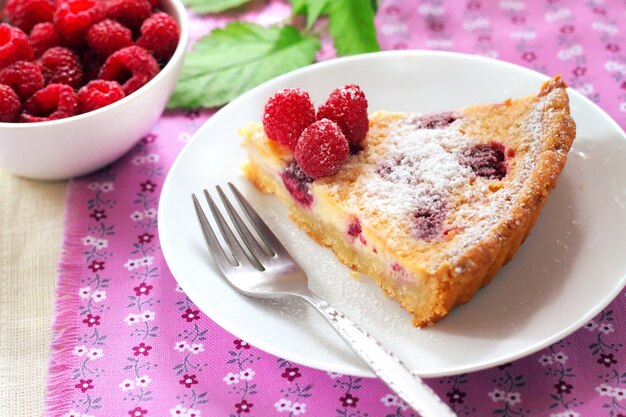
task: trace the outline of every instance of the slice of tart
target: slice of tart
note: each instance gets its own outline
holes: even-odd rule
[[[262,124],[254,123],[240,131],[250,160],[243,166],[244,175],[263,191],[275,194],[288,206],[291,218],[317,242],[332,249],[340,261],[357,271],[371,276],[385,292],[411,313],[416,326],[427,326],[446,316],[454,306],[467,302],[479,288],[489,283],[498,270],[511,259],[532,228],[564,165],[575,135],[575,124],[570,115],[565,83],[558,77],[544,83],[538,94],[497,104],[468,106],[455,111],[428,115],[379,111],[370,115],[364,139],[355,145],[349,137],[352,152],[333,175],[310,177],[294,157],[294,140],[280,143],[267,136]],[[339,113],[337,123],[346,132],[344,121],[351,119]]]

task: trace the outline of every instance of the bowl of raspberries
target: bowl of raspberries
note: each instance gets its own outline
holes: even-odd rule
[[[179,0],[8,0],[0,16],[0,168],[18,175],[38,179],[62,179],[85,174],[108,164],[129,150],[138,139],[147,134],[164,109],[181,71],[188,35],[186,11]]]

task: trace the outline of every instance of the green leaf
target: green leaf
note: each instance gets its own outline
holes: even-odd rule
[[[307,65],[314,61],[316,51],[321,47],[318,38],[301,34],[294,26],[274,27],[264,27],[249,23],[235,22],[222,29],[217,29],[197,42],[194,49],[187,54],[181,76],[168,106],[174,108],[214,107],[225,104],[252,88],[279,75]]]
[[[292,6],[292,14],[303,14],[306,12],[307,6],[307,0],[290,0],[290,2]]]
[[[371,0],[343,0],[331,2],[329,12],[329,31],[334,40],[335,48],[339,56],[379,51],[380,47],[376,37],[376,29],[374,23],[374,13],[371,4]]]
[[[307,9],[307,29],[310,29],[318,18],[324,13],[330,0],[306,0],[308,5]]]
[[[217,13],[225,11],[242,5],[251,1],[252,0],[183,0],[183,3],[194,11],[198,13]]]
[[[299,14],[307,16],[307,23],[306,28],[310,29],[318,18],[322,15],[327,13],[328,6],[331,0],[290,0],[292,7],[292,14],[294,15]]]

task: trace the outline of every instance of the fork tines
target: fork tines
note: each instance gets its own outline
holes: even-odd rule
[[[290,256],[278,239],[271,230],[237,188],[231,182],[227,184],[249,222],[254,228],[264,244],[260,243],[250,230],[230,201],[220,186],[215,186],[229,217],[234,225],[245,248],[241,244],[235,235],[211,196],[207,190],[203,191],[213,217],[229,250],[232,255],[232,259],[227,255],[214,230],[210,224],[195,194],[191,195],[207,246],[221,269],[245,266],[263,270],[263,264],[278,256]]]

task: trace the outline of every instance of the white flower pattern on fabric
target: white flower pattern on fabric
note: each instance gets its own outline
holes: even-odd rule
[[[143,214],[148,218],[155,218],[157,215],[157,209],[153,208],[149,208],[151,209],[145,210]]]
[[[90,297],[91,295],[91,289],[88,285],[87,287],[80,288],[78,293],[81,299],[86,299]]]
[[[171,409],[170,408],[170,413],[171,417],[186,417],[188,409],[186,408],[181,405],[178,405]]]
[[[99,348],[91,348],[87,354],[87,356],[91,361],[96,360],[104,356],[103,349]]]
[[[386,395],[382,397],[380,401],[387,407],[393,407],[397,406],[398,402],[398,397],[394,395],[390,394],[386,394]]]
[[[103,193],[107,193],[113,190],[114,190],[114,184],[111,182],[105,182],[100,184],[100,189]]]
[[[141,387],[147,387],[150,382],[151,382],[151,378],[147,375],[146,375],[136,378],[135,383],[136,386]]]
[[[119,385],[122,390],[122,391],[126,392],[127,391],[132,391],[135,387],[135,381],[134,381],[130,379],[124,379]]]
[[[306,403],[301,403],[295,402],[291,405],[290,410],[293,416],[298,416],[296,415],[304,414],[306,411]]]
[[[63,415],[63,417],[82,417],[82,415],[81,413],[74,410],[70,410],[69,412]]]
[[[96,238],[92,236],[86,236],[81,239],[84,246],[93,246],[96,244],[97,238]]]
[[[234,374],[236,373],[229,372],[223,379],[224,383],[225,381],[227,385],[237,384],[239,381],[239,374]]]
[[[584,328],[585,328],[590,331],[593,331],[597,329],[598,327],[597,323],[595,321],[591,320],[585,324]]]
[[[252,380],[255,374],[255,371],[250,368],[248,368],[239,372],[239,379],[242,380]]]
[[[159,162],[160,158],[160,155],[156,154],[150,154],[146,156],[145,160],[149,163],[154,163]]]
[[[96,190],[100,189],[100,183],[96,182],[92,182],[87,185],[87,188],[92,191],[96,191]]]
[[[126,316],[124,320],[126,324],[127,324],[130,326],[140,322],[141,320],[141,316],[136,314],[130,314]]]
[[[106,292],[102,290],[96,290],[91,294],[91,298],[95,301],[93,302],[100,302],[105,300],[106,298]]]
[[[186,340],[182,340],[184,341],[177,341],[175,344],[174,349],[179,352],[183,352],[189,349],[190,347]]]
[[[128,259],[126,263],[123,265],[127,270],[131,271],[140,267],[141,266],[139,260],[137,259]]]
[[[86,346],[84,345],[74,346],[72,353],[76,356],[82,356],[86,354],[88,350]]]
[[[506,397],[506,393],[502,390],[498,389],[494,389],[494,390],[488,393],[488,395],[492,400],[493,402],[504,401]]]
[[[195,343],[190,346],[189,345],[188,349],[193,355],[200,353],[204,351],[204,348],[202,343]]]
[[[131,220],[135,221],[139,221],[143,220],[145,214],[139,211],[134,211],[130,216]]]
[[[519,403],[522,401],[521,396],[521,394],[517,392],[511,392],[506,394],[505,401],[510,405],[514,405]]]
[[[106,239],[98,239],[95,243],[94,247],[95,246],[99,249],[103,249],[108,247],[108,240]]]
[[[343,376],[343,374],[328,371],[327,373],[330,378],[335,379],[339,378]]]
[[[141,318],[143,322],[153,321],[155,318],[155,312],[150,310],[146,310],[141,314]]]
[[[598,386],[594,389],[601,395],[599,396],[612,396],[613,392],[613,387],[605,383],[603,383]]]
[[[128,259],[126,263],[123,265],[126,269],[130,271],[138,268],[142,266],[148,266],[153,264],[154,258],[153,256],[146,256],[141,258],[135,259]]]
[[[137,156],[133,158],[131,162],[134,165],[140,165],[145,163],[146,161],[146,159],[142,156]]]
[[[619,401],[624,400],[622,399],[626,398],[626,389],[615,387],[613,391],[611,395],[611,396],[615,398]]]
[[[565,364],[569,358],[564,352],[561,351],[556,353],[553,356],[554,361],[558,362],[562,364]]]
[[[615,331],[612,323],[603,323],[598,326],[598,330],[604,334],[607,335]]]
[[[290,412],[292,403],[291,401],[283,398],[277,401],[274,405],[277,411],[281,412],[286,411]]]
[[[549,355],[542,355],[538,360],[538,361],[542,366],[546,366],[551,365],[554,363],[552,357]]]

